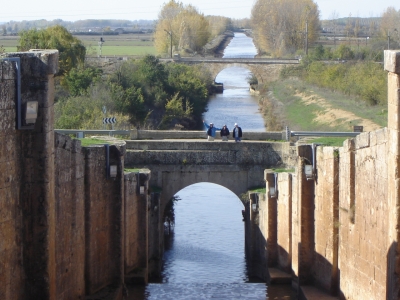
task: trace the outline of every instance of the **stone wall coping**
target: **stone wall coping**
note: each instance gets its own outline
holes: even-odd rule
[[[400,50],[385,50],[384,53],[384,69],[387,71],[395,73],[400,74]]]
[[[4,58],[21,57],[19,58],[24,59],[37,58],[43,62],[46,69],[44,72],[49,75],[53,74],[57,74],[59,67],[59,51],[55,49],[32,49],[27,52],[12,52],[4,54]],[[26,70],[29,74],[30,70]]]

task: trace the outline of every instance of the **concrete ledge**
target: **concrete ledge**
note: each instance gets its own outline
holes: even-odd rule
[[[290,284],[292,280],[292,278],[291,274],[287,273],[275,268],[268,268],[269,273],[270,277],[270,283],[273,284]]]
[[[102,289],[96,293],[85,297],[85,300],[121,300],[125,298],[123,294],[126,294],[126,288],[120,284],[118,285],[110,285]]]
[[[337,297],[332,296],[325,292],[316,288],[317,287],[307,286],[300,286],[299,300],[339,300],[339,298]]]

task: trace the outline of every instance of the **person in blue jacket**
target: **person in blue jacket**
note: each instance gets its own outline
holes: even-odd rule
[[[214,127],[214,125],[213,123],[207,124],[203,119],[203,122],[205,126],[207,129],[208,141],[214,141],[216,134],[216,132],[221,130],[220,128]]]

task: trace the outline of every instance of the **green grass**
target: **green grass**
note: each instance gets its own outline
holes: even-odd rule
[[[387,108],[382,106],[372,106],[367,104],[363,101],[354,97],[349,97],[341,93],[336,93],[329,90],[310,85],[300,80],[292,79],[288,79],[278,81],[272,84],[274,97],[283,104],[283,110],[282,114],[285,119],[285,123],[293,130],[314,131],[349,131],[349,126],[360,125],[361,119],[367,119],[383,127],[387,126]],[[330,107],[348,111],[360,118],[352,120],[350,123],[339,124],[341,120],[340,118],[330,124],[324,124],[312,121],[317,116],[319,112],[325,111],[326,109],[316,104],[304,105],[301,101],[300,97],[295,96],[296,93],[301,93],[308,95],[314,94],[326,100],[332,106]]]
[[[309,141],[309,143],[315,143],[320,144],[326,146],[340,147],[343,146],[343,142],[347,139],[349,139],[349,137],[319,137],[321,138],[316,138]]]
[[[85,147],[93,145],[99,145],[110,144],[106,142],[106,141],[98,139],[88,138],[79,138],[79,139],[81,142],[81,146]]]
[[[140,169],[138,168],[124,168],[124,170],[125,172],[138,173],[140,172]]]
[[[283,173],[288,172],[286,173],[291,173],[295,171],[294,169],[285,169],[279,168],[273,169],[275,168],[271,169],[276,173]]]
[[[147,54],[150,54],[155,55],[156,53],[155,48],[152,46],[103,46],[102,49],[102,57],[107,56],[140,56],[138,55],[143,56]],[[92,54],[98,54],[97,50],[96,52]]]
[[[14,47],[3,47],[5,52],[7,53],[12,52],[17,52],[17,47],[16,46]]]
[[[256,193],[264,193],[265,195],[266,191],[266,187],[259,187],[257,188],[256,188],[249,190],[249,192]]]
[[[154,46],[152,34],[122,34],[120,35],[107,35],[103,37],[105,41],[102,46],[101,56],[142,56],[149,54],[155,55],[156,51]],[[77,35],[75,37],[82,41],[86,48],[87,52],[87,56],[98,56],[100,53],[100,49],[98,43],[100,35]],[[16,52],[19,39],[19,36],[0,36],[0,47],[4,48],[5,52]]]
[[[369,105],[360,99],[353,97],[349,97],[343,94],[339,93],[335,93],[326,89],[321,88],[313,86],[309,86],[311,87],[315,93],[329,101],[333,108],[342,109],[351,112],[357,116],[366,119],[370,120],[383,127],[387,127],[387,105],[383,106],[378,105],[374,106]]]

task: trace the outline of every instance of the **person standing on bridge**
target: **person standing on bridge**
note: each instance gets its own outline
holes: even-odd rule
[[[239,127],[237,123],[235,123],[233,131],[232,130],[233,137],[235,140],[235,142],[241,142],[242,135],[242,131],[241,127]]]
[[[214,125],[215,124],[211,123],[208,125],[203,119],[203,122],[205,126],[207,129],[208,141],[214,141],[216,135],[216,131],[222,129],[214,127]]]
[[[228,141],[229,135],[230,134],[229,130],[226,125],[224,125],[220,132],[220,134],[223,142],[224,141]]]

